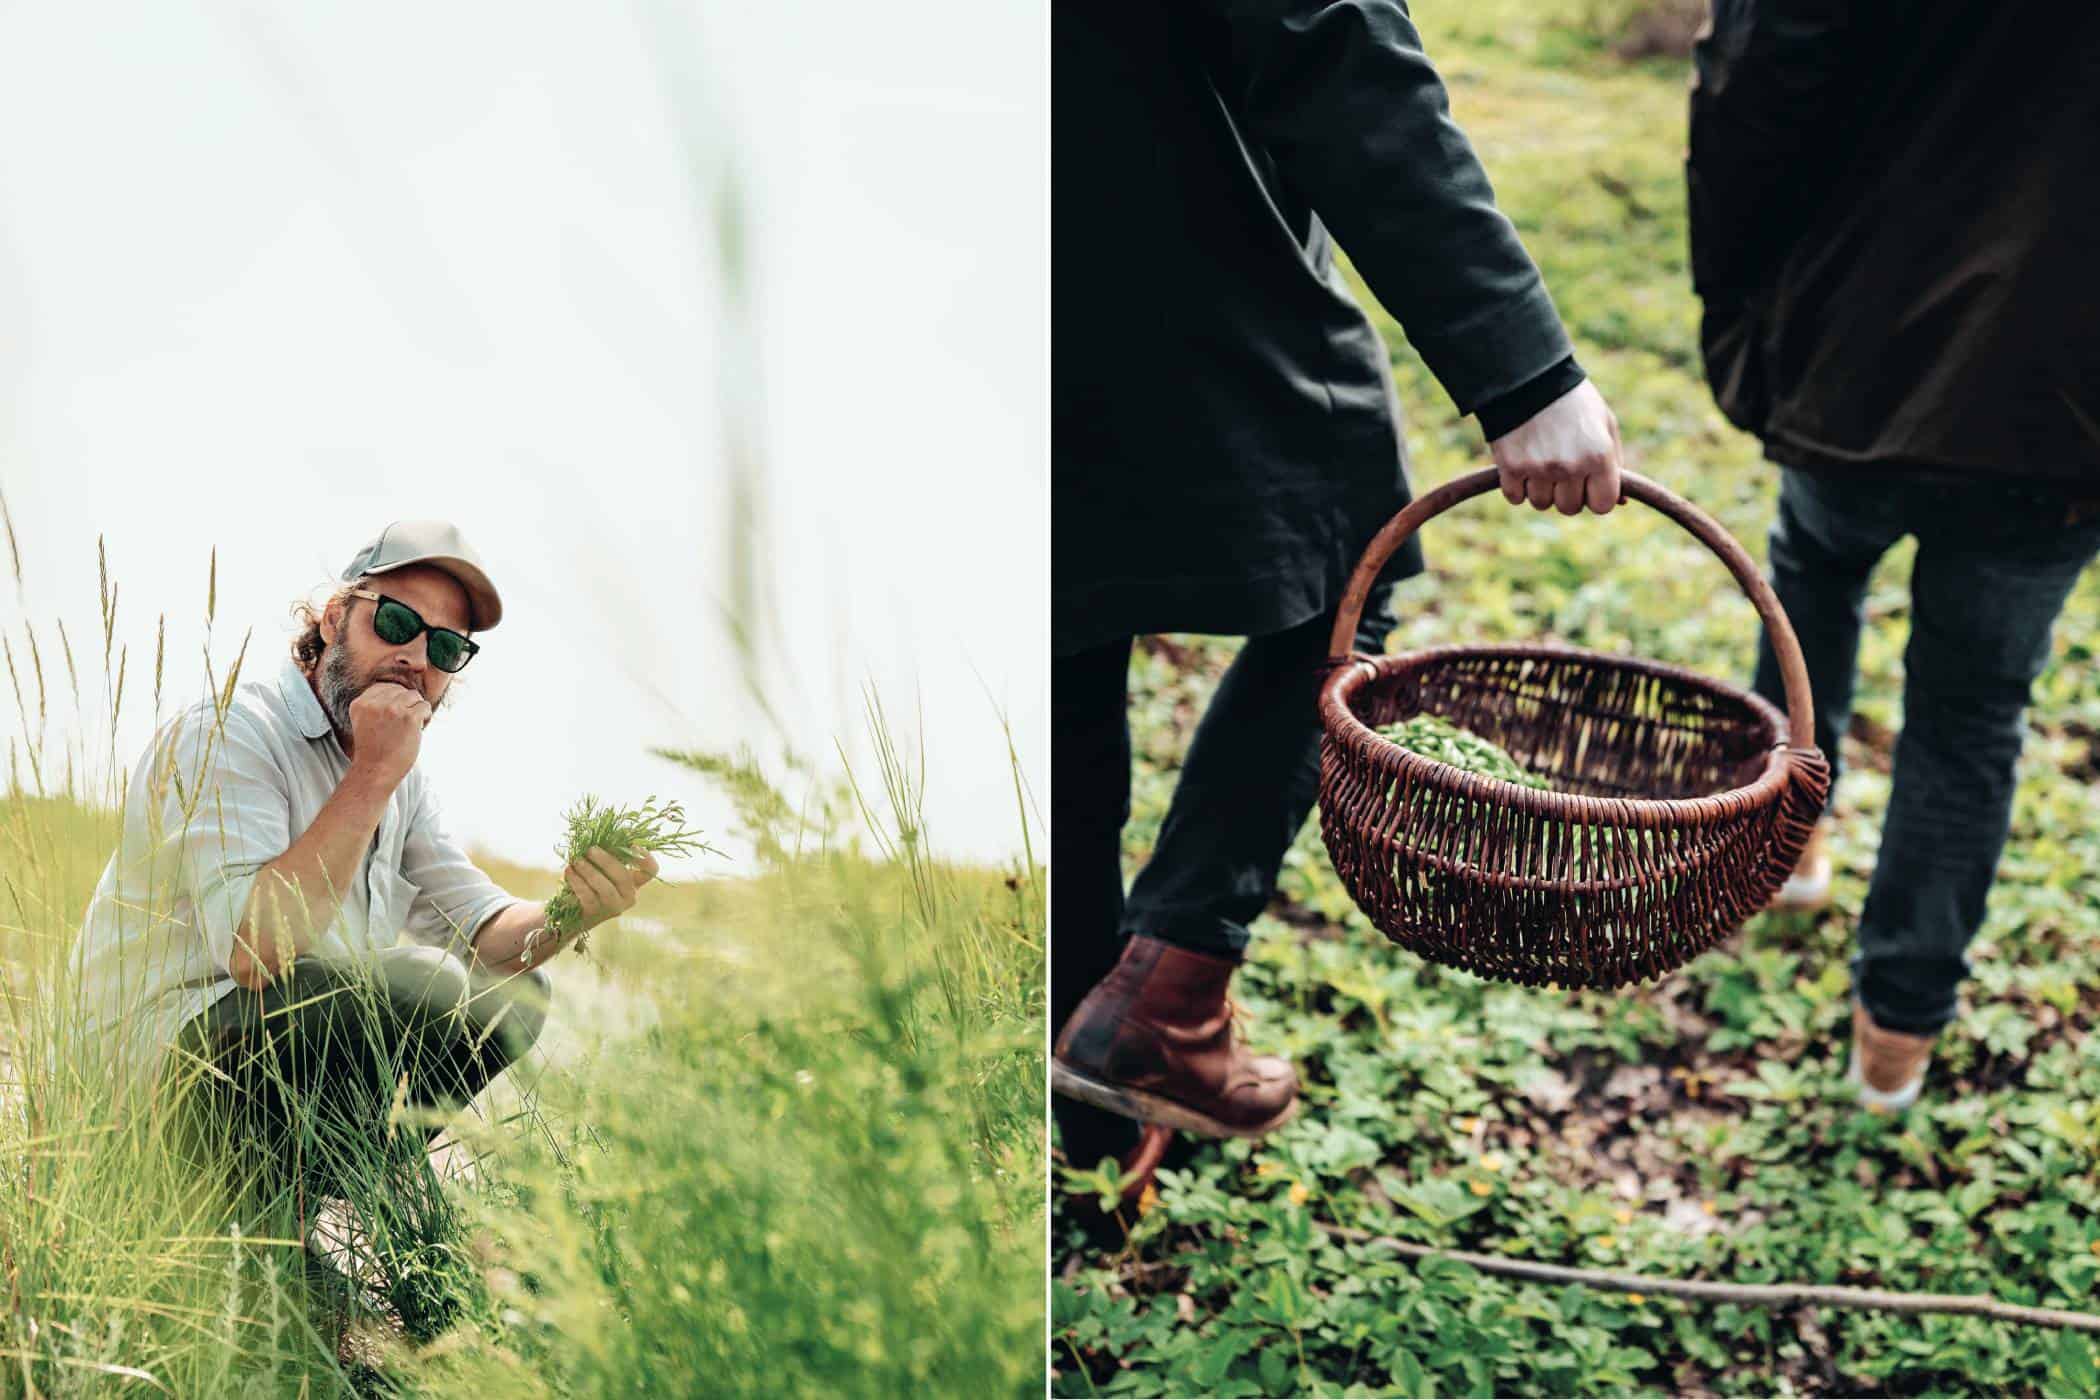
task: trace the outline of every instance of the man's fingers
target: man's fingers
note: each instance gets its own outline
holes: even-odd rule
[[[657,877],[661,867],[651,853],[643,852],[640,861],[640,867],[637,873],[636,883],[637,887]]]
[[[1585,481],[1586,499],[1589,509],[1601,515],[1610,513],[1618,502],[1622,488],[1620,471],[1617,465],[1613,464],[1591,474]]]
[[[588,918],[601,917],[612,902],[612,893],[603,876],[585,860],[579,859],[569,864],[566,873],[572,892],[576,894]]]
[[[1620,468],[1610,457],[1592,457],[1579,471],[1555,463],[1519,468],[1500,467],[1497,481],[1504,497],[1513,504],[1528,503],[1538,510],[1556,509],[1570,517],[1587,509],[1599,514],[1608,514],[1619,502],[1623,488]]]
[[[610,852],[600,847],[594,847],[586,852],[586,857],[600,872],[622,906],[631,905],[633,898],[633,877],[624,865]]]
[[[401,712],[429,711],[429,703],[418,690],[400,681],[389,679],[377,682],[365,694],[373,696],[373,703],[380,708]]]
[[[388,682],[401,692],[398,697],[389,697],[390,707],[398,713],[416,720],[420,728],[427,726],[433,715],[432,708],[419,692],[395,682]]]

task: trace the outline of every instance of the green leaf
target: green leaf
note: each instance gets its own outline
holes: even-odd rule
[[[2077,1332],[2063,1331],[2056,1334],[2056,1340],[2049,1353],[2046,1393],[2051,1396],[2076,1397],[2091,1397],[2100,1393],[2100,1368],[2096,1368],[2094,1353],[2089,1343]]]
[[[1289,1392],[1286,1384],[1291,1364],[1280,1347],[1272,1346],[1260,1352],[1258,1359],[1258,1369],[1264,1386],[1268,1394],[1281,1396]]]

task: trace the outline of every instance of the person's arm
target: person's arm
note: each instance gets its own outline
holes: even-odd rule
[[[474,930],[469,945],[472,961],[491,972],[506,975],[525,971],[532,967],[542,965],[574,939],[557,941],[545,928],[545,902],[513,900],[488,917]]]
[[[1395,318],[1461,412],[1480,415],[1507,492],[1538,505],[1608,510],[1618,499],[1619,446],[1609,408],[1585,380],[1539,272],[1495,201],[1485,171],[1449,112],[1448,97],[1401,0],[1207,0],[1205,10],[1223,26],[1230,60],[1216,77],[1252,135],[1335,235],[1378,300]]]
[[[420,695],[405,687],[391,684],[370,687],[350,707],[354,755],[348,772],[307,830],[257,872],[246,911],[236,930],[227,961],[228,974],[242,987],[258,992],[335,920],[393,793],[414,763],[431,709]]]
[[[219,712],[209,702],[177,714],[156,736],[145,777],[153,846],[142,858],[161,891],[148,917],[159,917],[161,899],[187,901],[190,927],[216,967],[229,970],[256,884],[264,869],[292,844],[289,783],[265,733],[240,709]]]
[[[1714,0],[1710,22],[1694,46],[1687,165],[1688,218],[1694,288],[1710,305],[1733,306],[1765,282],[1783,259],[1830,183],[1828,152],[1843,142],[1842,114],[1857,93],[1858,35],[1850,0]]]

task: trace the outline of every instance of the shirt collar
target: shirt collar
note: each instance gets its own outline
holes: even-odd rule
[[[309,739],[324,738],[332,733],[332,727],[304,672],[300,669],[296,659],[288,656],[283,663],[279,675],[279,690],[287,711],[303,735]]]

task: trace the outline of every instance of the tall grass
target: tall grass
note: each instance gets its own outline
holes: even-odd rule
[[[398,1110],[377,1140],[335,1145],[351,1211],[324,1211],[302,1187],[246,1171],[232,1141],[200,1131],[177,1093],[131,1091],[83,1036],[63,967],[90,893],[116,841],[126,756],[114,753],[128,660],[114,640],[117,590],[103,569],[104,710],[57,753],[45,745],[48,644],[9,634],[21,767],[0,798],[0,950],[6,989],[0,1171],[0,1394],[489,1394],[1032,1394],[1042,1389],[1042,875],[1023,803],[1024,855],[1003,871],[942,861],[925,831],[923,745],[908,745],[869,697],[876,772],[828,781],[791,759],[792,796],[746,756],[670,751],[667,783],[714,784],[729,794],[763,867],[756,877],[648,886],[632,916],[598,933],[590,960],[555,959],[553,1012],[540,1049],[450,1124],[443,1171],[424,1159],[414,1114]],[[523,898],[553,894],[559,874],[490,865]],[[345,1273],[327,1266],[325,1244],[346,1226],[355,1237]],[[221,704],[240,678],[239,659],[208,681]]]
[[[198,1148],[181,1130],[177,1095],[141,1094],[114,1070],[108,1045],[89,1033],[64,967],[96,878],[118,842],[125,772],[113,756],[130,674],[127,649],[115,643],[120,594],[98,545],[103,684],[99,715],[83,696],[70,632],[56,626],[75,722],[55,756],[48,741],[49,683],[32,621],[4,641],[21,742],[10,747],[9,785],[0,801],[0,951],[7,993],[0,1042],[8,1072],[0,1083],[0,1154],[13,1168],[0,1175],[0,1275],[4,1275],[5,1309],[0,1315],[0,1394],[100,1393],[116,1383],[174,1394],[217,1394],[236,1373],[260,1388],[300,1388],[342,1374],[305,1292],[300,1241],[263,1225],[282,1223],[279,1202],[240,1201],[238,1180],[196,1170]],[[155,719],[163,701],[165,623],[153,667]],[[207,630],[215,603],[215,563],[207,589]],[[132,911],[146,922],[165,918],[165,909]]]

